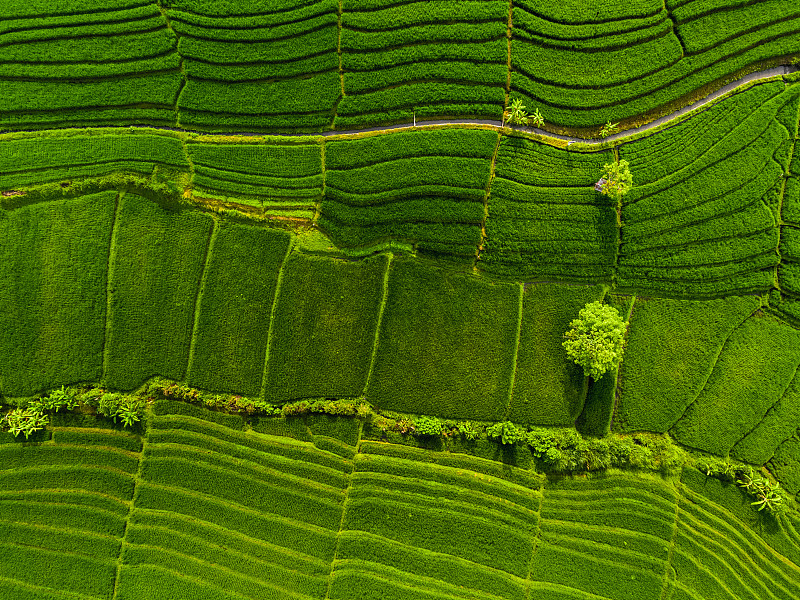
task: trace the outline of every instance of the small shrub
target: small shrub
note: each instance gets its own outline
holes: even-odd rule
[[[618,132],[619,130],[619,123],[612,123],[608,120],[603,126],[600,131],[600,137],[605,138]]]
[[[420,416],[414,420],[414,433],[418,436],[440,436],[443,432],[443,424],[441,420],[435,417],[425,416]]]
[[[464,421],[458,423],[457,427],[459,432],[463,435],[466,440],[471,441],[475,441],[479,439],[481,435],[482,429],[470,421]]]
[[[77,407],[80,402],[78,389],[70,388],[66,388],[62,385],[60,389],[52,390],[46,398],[41,399],[41,404],[45,410],[57,412],[64,408],[67,410],[72,410]]]
[[[491,438],[500,440],[503,445],[513,445],[526,439],[526,435],[525,431],[519,428],[509,421],[505,421],[489,426],[486,430],[487,435]]]
[[[31,433],[43,429],[49,422],[49,418],[40,411],[38,406],[23,408],[18,408],[8,412],[2,419],[2,424],[8,427],[9,431],[12,435],[17,436],[22,433],[27,440]]]
[[[112,418],[115,424],[119,418],[125,427],[131,427],[142,419],[146,405],[145,400],[138,397],[106,392],[100,397],[97,409],[99,414]]]

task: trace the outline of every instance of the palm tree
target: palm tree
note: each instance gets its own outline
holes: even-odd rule
[[[504,113],[504,117],[506,117],[509,123],[512,124],[517,123],[525,126],[528,122],[528,115],[523,104],[521,99],[515,99],[511,104],[508,111]]]

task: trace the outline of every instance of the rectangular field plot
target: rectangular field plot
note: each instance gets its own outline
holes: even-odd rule
[[[502,598],[522,600],[526,597],[526,579],[538,517],[540,495],[535,477],[514,467],[497,468],[497,463],[473,457],[434,453],[376,442],[363,442],[355,466],[329,597],[343,600],[355,597],[373,600],[395,600],[415,598]]]
[[[614,161],[611,152],[572,153],[518,137],[503,136],[498,152],[494,177],[491,187],[486,224],[486,240],[477,265],[488,273],[528,280],[543,279],[547,280],[610,281],[615,259],[617,231],[614,203],[608,198],[594,191],[594,184],[600,176],[603,164]]]
[[[598,9],[588,22],[586,14],[562,12],[558,3],[545,3],[524,0],[514,3],[513,36],[511,47],[511,94],[525,99],[527,106],[546,106],[545,118],[552,124],[588,128],[594,136],[604,122],[627,119],[672,102],[710,83],[743,70],[757,71],[761,61],[794,52],[800,39],[800,11],[795,4],[774,0],[731,4],[727,2],[686,2],[671,10],[652,0],[634,3],[622,14],[609,3]]]
[[[265,386],[267,400],[279,403],[305,397],[352,397],[361,395],[366,384],[375,341],[375,335],[384,294],[384,283],[389,260],[385,255],[358,261],[347,261],[296,254],[289,258],[285,268],[275,311]]]
[[[68,6],[33,5],[13,2],[0,17],[0,32],[3,36],[3,61],[0,65],[0,88],[7,100],[0,111],[0,129],[36,129],[88,125],[117,125],[141,123],[175,125],[174,106],[181,83],[176,38],[162,15],[156,2],[127,1]]]
[[[774,318],[757,313],[732,332],[723,346],[705,386],[670,432],[682,444],[724,456],[747,434],[753,430],[784,395],[792,382],[800,361],[800,332]]]
[[[527,287],[523,295],[522,316],[513,392],[507,417],[514,422],[542,425],[559,425],[572,426],[581,412],[587,392],[586,380],[581,369],[569,360],[562,345],[563,333],[568,330],[570,321],[578,317],[578,313],[587,303],[602,300],[606,290],[599,286],[582,286],[539,283]]]
[[[139,454],[107,447],[88,447],[57,442],[25,447],[20,444],[3,444],[0,448],[0,592],[3,597],[31,599],[110,598],[113,593],[119,553],[139,462]],[[90,430],[95,439],[121,437],[112,431]],[[54,429],[54,438],[62,430]]]
[[[323,184],[321,145],[315,143],[299,144],[260,143],[256,144],[228,144],[196,142],[187,145],[194,170],[191,184],[196,195],[213,197],[254,205],[273,204],[303,207],[307,207],[320,200]]]
[[[625,431],[641,431],[666,432],[681,416],[702,390],[712,370],[714,362],[730,334],[760,307],[760,299],[753,295],[706,301],[677,300],[661,298],[636,299],[630,323],[627,346],[620,374],[620,399],[615,419],[615,429]]]
[[[502,418],[508,401],[518,324],[521,289],[518,285],[488,282],[477,277],[439,270],[412,259],[396,259],[390,267],[388,295],[380,329],[375,364],[367,390],[368,401],[383,409],[468,419],[497,420]]]
[[[341,247],[364,247],[391,239],[416,243],[421,251],[471,262],[481,238],[481,224],[484,217],[484,201],[490,176],[491,160],[498,139],[497,132],[482,130],[438,129],[431,131],[415,131],[372,136],[358,139],[327,142],[325,146],[326,188],[318,225]]]
[[[331,124],[335,104],[341,95],[337,44],[338,34],[337,23],[338,2],[327,0],[311,3],[294,0],[272,7],[265,4],[255,8],[250,2],[236,1],[221,6],[216,2],[180,0],[171,3],[167,13],[179,38],[178,49],[188,81],[178,100],[179,120],[182,127],[220,131],[239,131],[304,129],[319,130]]]
[[[341,46],[344,96],[337,109],[335,129],[345,129],[385,122],[413,121],[413,113],[418,119],[454,115],[488,116],[499,120],[505,101],[505,88],[508,78],[506,33],[508,28],[509,4],[500,0],[456,2],[452,0],[416,1],[397,3],[390,0],[374,0],[367,2],[343,0]]]
[[[783,175],[783,169],[774,157],[786,148],[788,132],[774,117],[788,104],[796,100],[797,87],[780,94],[781,84],[765,84],[738,95],[731,106],[724,102],[708,111],[702,140],[698,141],[698,131],[690,120],[664,132],[621,146],[621,157],[630,161],[635,180],[634,188],[624,199],[618,278],[620,287],[653,291],[673,296],[713,297],[732,293],[765,290],[772,287],[779,257],[777,250],[779,235],[775,216],[762,197],[766,197]]]
[[[180,138],[176,136],[151,132],[116,134],[107,131],[106,133],[90,135],[52,135],[0,140],[0,189],[6,190],[58,181],[101,176],[117,171],[134,172],[150,176],[157,164],[187,171],[189,167]]]
[[[213,235],[199,303],[192,357],[186,378],[190,385],[209,390],[234,392],[245,395],[258,395],[261,389],[271,315],[277,282],[290,242],[290,235],[282,231],[223,222],[219,224]]]
[[[116,192],[106,192],[81,198],[29,205],[3,214],[0,224],[0,235],[4,241],[0,248],[0,338],[0,390],[7,395],[26,395],[62,384],[83,381],[96,381],[101,377],[106,303],[106,269],[109,253],[109,242],[114,215]]]
[[[668,568],[669,550],[675,521],[676,499],[674,488],[655,478],[626,475],[610,475],[591,479],[570,479],[546,484],[541,513],[541,529],[530,572],[532,597],[553,598],[603,598],[626,600],[633,598],[658,600]]]
[[[134,512],[128,530],[119,586],[121,598],[154,598],[165,585],[176,598],[324,598],[342,515],[342,505],[352,463],[327,452],[316,450],[312,444],[240,432],[193,417],[173,415],[154,417]]]
[[[186,370],[196,302],[212,228],[212,219],[199,211],[167,209],[138,195],[127,194],[120,198],[109,264],[109,303],[104,380],[108,386],[119,389],[132,389],[154,374],[181,380]]]

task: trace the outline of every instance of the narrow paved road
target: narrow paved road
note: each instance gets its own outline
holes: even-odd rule
[[[777,76],[782,76],[797,71],[799,67],[787,66],[779,66],[773,68],[752,73],[728,84],[695,103],[686,106],[670,114],[638,127],[626,130],[603,139],[591,139],[567,136],[549,132],[543,129],[505,125],[519,131],[535,133],[553,139],[596,145],[611,141],[622,141],[639,133],[655,129],[668,122],[676,120],[690,112],[715,101],[722,96],[738,88]],[[167,127],[154,127],[146,125],[138,126],[151,128],[193,133],[203,136],[221,135],[228,136],[284,136],[289,137],[354,135],[367,132],[404,130],[416,127],[443,125],[463,125],[480,124],[493,126],[499,129],[503,126],[501,121],[486,119],[464,119],[462,120],[441,120],[417,121],[416,125],[408,123],[348,130],[335,130],[313,133],[230,132],[214,133]]]

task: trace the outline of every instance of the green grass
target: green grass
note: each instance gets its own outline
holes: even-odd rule
[[[323,182],[321,156],[321,147],[317,144],[281,144],[271,143],[249,144],[215,144],[198,141],[186,145],[194,167],[192,186],[200,195],[208,193],[234,199],[240,196],[251,197],[270,203],[284,203],[313,202],[321,196]]]
[[[735,296],[724,299],[705,301],[678,300],[661,298],[638,298],[634,306],[620,376],[620,402],[614,421],[615,430],[665,432],[677,421],[702,390],[712,370],[715,361],[727,338],[751,314],[760,306],[759,298],[751,296]]]
[[[514,422],[544,425],[573,425],[582,410],[587,390],[587,382],[581,369],[569,360],[562,345],[563,335],[569,328],[570,321],[577,318],[579,310],[592,301],[602,300],[606,290],[599,286],[592,287],[563,284],[540,283],[528,285],[523,297],[522,320],[513,392],[507,417]]]
[[[540,4],[523,1],[514,4],[514,28],[511,49],[512,70],[511,95],[522,97],[528,106],[545,106],[546,119],[556,125],[598,128],[605,122],[632,118],[677,100],[714,81],[732,75],[741,69],[758,70],[760,61],[794,51],[800,31],[800,15],[795,6],[779,2],[740,3],[733,6],[696,2],[686,3],[669,14],[672,24],[655,25],[651,19],[663,10],[663,6],[637,4],[618,16],[605,11],[591,18],[579,11],[566,11],[559,17],[544,16]]]
[[[6,395],[27,395],[63,384],[99,380],[102,373],[105,316],[106,272],[116,192],[107,192],[85,197],[26,206],[3,214],[0,220],[0,235],[5,242],[0,248],[0,302],[4,308],[0,315],[0,389]]]
[[[435,255],[455,256],[459,261],[472,263],[481,236],[480,229],[484,214],[484,201],[490,176],[492,156],[498,139],[496,132],[470,129],[439,129],[435,130],[401,132],[325,142],[325,197],[322,203],[319,225],[337,245],[347,248],[367,247],[393,240],[418,244],[419,250]]]
[[[800,354],[800,332],[770,317],[756,314],[735,330],[726,342],[703,389],[671,431],[678,441],[688,446],[725,456],[740,440],[762,421],[767,413],[781,398],[794,377]]]
[[[274,331],[271,339],[265,386],[267,400],[279,403],[305,397],[344,397],[361,395],[366,384],[383,297],[384,278],[389,262],[386,254],[353,262],[297,253],[288,258],[275,311]]]
[[[379,335],[375,365],[367,390],[367,400],[384,409],[431,414],[454,418],[501,419],[506,406],[513,365],[513,345],[516,339],[520,289],[516,285],[488,282],[473,276],[440,270],[407,258],[397,258],[390,267],[388,296]]]
[[[252,396],[260,394],[273,302],[280,270],[290,243],[290,235],[282,231],[224,222],[219,224],[214,236],[200,295],[193,354],[186,378],[191,385],[204,389],[237,393]]]
[[[133,389],[155,374],[182,380],[186,371],[196,301],[212,227],[212,219],[198,211],[169,209],[139,196],[127,194],[120,199],[109,270],[109,304],[104,381],[108,386],[119,389]]]
[[[794,378],[778,402],[773,405],[756,427],[735,444],[731,452],[731,456],[749,463],[761,465],[767,463],[773,456],[780,445],[791,437],[800,422],[800,377],[796,372]]]

